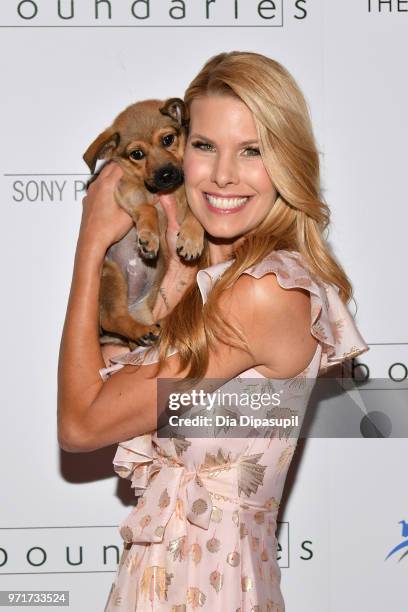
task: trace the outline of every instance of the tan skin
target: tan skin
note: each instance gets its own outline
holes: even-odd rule
[[[108,355],[123,353],[123,347],[99,347],[99,280],[106,249],[126,234],[132,226],[132,219],[114,202],[113,191],[123,172],[115,163],[109,163],[93,183],[84,199],[70,294],[61,342],[58,372],[58,439],[60,447],[71,452],[91,451],[157,430],[157,389],[156,364],[137,367],[126,365],[103,383],[98,370],[107,364]],[[268,184],[261,158],[256,159],[239,143],[256,138],[256,129],[249,109],[232,98],[211,97],[192,102],[190,135],[198,133],[211,139],[211,146],[193,146],[193,138],[188,138],[185,155],[185,183],[190,205],[208,232],[212,264],[228,259],[231,245],[263,218],[276,196],[272,183]],[[310,332],[310,293],[300,289],[285,290],[280,287],[274,274],[267,274],[258,280],[244,273],[220,300],[220,308],[224,316],[242,329],[250,347],[250,352],[220,342],[216,349],[209,352],[209,364],[205,377],[230,380],[251,367],[270,378],[287,378],[297,375],[311,362],[318,343]],[[186,287],[195,281],[196,270],[183,265],[175,251],[176,234],[179,228],[175,218],[174,200],[170,195],[159,199],[168,217],[167,241],[171,255],[169,270],[162,284],[170,309],[174,308]],[[206,203],[201,197],[203,191],[210,193],[252,195],[252,202],[227,222],[227,215],[210,215]],[[178,371],[180,363],[177,353],[166,359],[159,378],[183,378],[188,370]],[[153,310],[157,321],[167,314],[167,308],[160,295]]]

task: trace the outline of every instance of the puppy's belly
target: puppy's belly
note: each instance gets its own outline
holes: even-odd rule
[[[146,263],[139,255],[137,247],[137,232],[135,228],[131,228],[127,235],[118,242],[112,245],[106,253],[106,257],[118,264],[128,284],[128,307],[131,308],[137,303],[143,300],[150,291],[153,285],[156,274],[156,269],[157,263],[150,261]]]

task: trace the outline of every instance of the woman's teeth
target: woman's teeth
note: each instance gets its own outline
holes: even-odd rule
[[[206,198],[213,207],[221,209],[231,209],[236,208],[243,205],[250,197],[234,198],[222,198],[213,196],[205,193]]]

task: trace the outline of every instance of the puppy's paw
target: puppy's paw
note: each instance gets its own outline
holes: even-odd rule
[[[186,235],[181,229],[177,235],[176,248],[177,254],[185,260],[188,261],[192,261],[198,258],[202,253],[204,244],[203,239],[203,235],[198,237]]]
[[[137,242],[140,253],[143,258],[148,259],[152,259],[156,257],[158,253],[159,247],[159,237],[154,233],[149,230],[143,229],[138,234],[138,238]]]
[[[150,346],[156,343],[160,336],[160,324],[154,324],[149,327],[149,331],[141,337],[137,338],[135,342],[140,346]]]

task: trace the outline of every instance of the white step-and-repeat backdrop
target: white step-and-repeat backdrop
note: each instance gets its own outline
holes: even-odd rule
[[[68,296],[81,209],[82,188],[89,174],[81,156],[94,137],[129,103],[146,98],[180,96],[208,57],[224,50],[250,50],[266,54],[284,64],[299,82],[309,103],[322,160],[325,197],[332,210],[331,243],[352,280],[358,309],[356,321],[371,350],[360,359],[360,371],[374,383],[370,393],[361,391],[363,402],[354,437],[312,438],[301,443],[290,470],[279,533],[282,586],[288,612],[401,611],[406,610],[407,536],[408,507],[404,473],[408,447],[403,421],[393,421],[392,409],[406,405],[408,354],[407,313],[407,113],[408,1],[398,0],[90,0],[2,0],[0,7],[0,59],[2,66],[2,123],[1,172],[3,289],[2,294],[2,351],[0,589],[5,590],[69,590],[71,612],[103,611],[122,545],[117,526],[130,510],[129,482],[118,479],[111,469],[115,446],[88,454],[68,454],[58,448],[56,433],[56,389],[58,350]],[[364,408],[378,413],[391,427],[368,440],[362,423]]]

